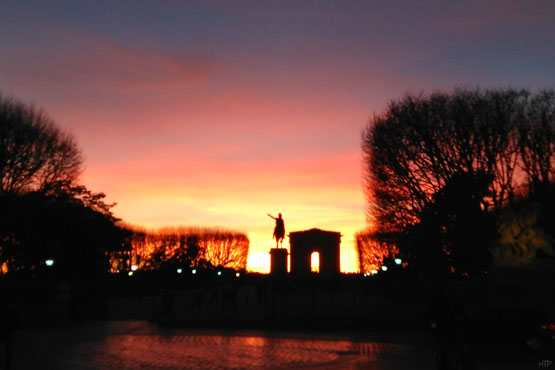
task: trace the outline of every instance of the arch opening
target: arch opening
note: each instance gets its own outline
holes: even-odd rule
[[[319,273],[320,271],[320,257],[319,252],[313,252],[311,255],[311,272],[314,273]]]

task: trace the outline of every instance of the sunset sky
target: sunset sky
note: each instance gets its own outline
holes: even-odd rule
[[[108,201],[118,203],[113,212],[128,223],[149,227],[184,225],[220,227],[247,232],[252,244],[248,265],[250,270],[268,272],[274,221],[265,215],[283,213],[287,233],[314,227],[342,232],[342,271],[357,271],[353,234],[366,226],[366,203],[362,189],[361,132],[371,115],[383,111],[388,101],[410,93],[428,93],[438,89],[451,90],[455,87],[523,87],[533,90],[555,87],[555,0],[445,1],[85,1],[3,0],[0,4],[0,92],[44,108],[59,125],[74,135],[87,160],[81,180],[90,190],[106,193]]]

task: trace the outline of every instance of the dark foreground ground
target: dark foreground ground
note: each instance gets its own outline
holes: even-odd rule
[[[23,329],[17,332],[13,350],[14,355],[12,369],[54,369],[58,370],[103,369],[133,370],[138,369],[373,369],[377,370],[394,369],[435,369],[435,346],[429,333],[418,331],[397,331],[349,334],[335,332],[329,335],[323,332],[267,331],[176,329],[161,328],[145,321],[101,321],[79,325],[37,329]],[[536,353],[528,353],[514,348],[473,345],[472,352],[478,369],[528,369],[555,368],[555,350],[553,346]]]
[[[138,273],[132,276],[122,275],[66,281],[56,276],[0,278],[0,290],[9,300],[18,322],[13,351],[13,369],[123,369],[389,369],[435,369],[436,345],[423,320],[437,293],[437,286],[399,273],[368,279],[361,276],[343,276],[332,279],[314,278],[299,279],[288,277],[273,280],[266,276],[246,275],[239,278],[234,275],[158,275]],[[454,300],[468,313],[492,306],[529,308],[541,312],[555,314],[554,274],[497,274],[474,280],[450,282],[449,286]],[[555,369],[555,344],[533,353],[509,346],[472,344],[471,351],[477,369]],[[0,347],[0,370],[5,355]]]

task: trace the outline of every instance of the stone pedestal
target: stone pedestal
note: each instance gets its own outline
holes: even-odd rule
[[[270,275],[283,275],[287,274],[287,263],[288,253],[287,249],[283,248],[272,248],[270,251],[271,258],[271,262]]]

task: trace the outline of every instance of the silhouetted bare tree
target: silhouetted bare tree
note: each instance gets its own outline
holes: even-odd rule
[[[82,168],[83,158],[73,138],[61,130],[41,111],[15,100],[0,97],[0,268],[13,272],[39,271],[46,259],[54,259],[57,263],[50,269],[66,273],[102,273],[108,270],[107,252],[121,249],[126,233],[116,226],[116,219],[111,211],[112,204],[105,203],[103,193],[94,193],[76,182]]]
[[[384,114],[374,117],[364,133],[362,146],[365,156],[367,181],[366,192],[371,204],[370,215],[382,224],[395,229],[417,222],[422,209],[432,201],[432,196],[445,186],[449,179],[460,173],[471,173],[479,171],[490,175],[493,179],[488,198],[483,200],[490,206],[498,209],[514,194],[514,173],[517,166],[518,150],[517,124],[523,120],[529,93],[522,91],[489,91],[485,92],[460,90],[451,95],[439,93],[426,97],[409,96],[399,101],[392,102]]]
[[[141,269],[158,269],[177,266],[186,267],[222,267],[240,270],[246,269],[249,246],[249,238],[243,233],[224,230],[204,228],[192,228],[182,227],[174,228],[168,227],[157,230],[149,230],[132,226],[126,226],[131,232],[132,261]],[[118,261],[113,262],[117,265]]]
[[[57,188],[70,186],[77,178],[82,168],[83,159],[80,151],[70,135],[61,131],[45,113],[15,100],[0,96],[0,194],[13,194],[37,190],[44,192],[50,192]]]
[[[369,204],[368,214],[373,235],[396,235],[399,247],[416,242],[413,233],[429,232],[441,230],[444,243],[434,247],[451,258],[468,259],[461,249],[473,242],[464,237],[464,243],[455,243],[456,235],[462,236],[478,219],[490,211],[498,217],[504,207],[514,201],[518,189],[527,184],[530,194],[540,188],[548,188],[554,177],[555,100],[553,91],[546,91],[533,95],[529,91],[508,89],[483,91],[456,90],[453,94],[437,93],[427,96],[410,96],[391,102],[385,112],[373,118],[363,133],[362,146],[365,158],[366,193]],[[459,199],[456,191],[465,188],[465,199]],[[459,245],[459,253],[453,251],[454,245]],[[495,223],[485,223],[495,230]],[[475,194],[467,193],[476,190]]]
[[[391,241],[383,234],[379,235],[374,234],[371,230],[368,230],[363,232],[359,232],[355,234],[356,245],[359,261],[359,268],[362,273],[369,273],[373,270],[378,270],[384,263],[386,259],[394,256],[398,253],[398,249],[396,245],[395,240]]]
[[[202,247],[203,252],[202,255],[204,259],[212,264],[212,265],[236,269],[246,269],[249,246],[249,238],[243,233],[221,231],[217,231],[213,233],[205,233],[200,235],[199,243]]]
[[[530,193],[533,198],[543,197],[549,191],[550,185],[555,177],[555,91],[543,91],[532,98],[527,109],[527,119],[520,121],[518,125],[519,137],[519,150],[521,167],[526,175]]]

